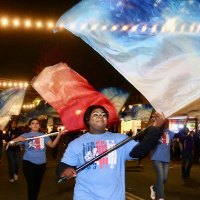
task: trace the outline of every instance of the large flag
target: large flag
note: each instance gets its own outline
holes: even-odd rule
[[[87,81],[87,80],[63,63],[60,63],[53,66],[47,67],[32,81],[32,85],[35,90],[58,112],[61,118],[63,124],[66,130],[71,131],[75,131],[80,130],[86,128],[83,121],[83,116],[86,109],[91,105],[96,105],[96,104],[104,106],[109,112],[109,118],[108,122],[110,126],[111,125],[119,122],[118,114],[113,104],[101,93],[95,90]]]
[[[62,16],[58,21],[56,26],[56,30],[63,27],[80,37],[100,54],[117,70],[138,90],[147,98],[156,111],[163,111],[166,117],[198,112],[200,111],[200,36],[200,29],[199,25],[200,19],[200,0],[102,0],[83,0]]]
[[[12,115],[19,115],[24,99],[26,89],[20,88],[16,88],[12,89],[9,89],[1,91],[0,96],[0,123],[1,129],[4,129],[7,124],[9,120]]]

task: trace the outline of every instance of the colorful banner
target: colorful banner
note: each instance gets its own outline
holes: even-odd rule
[[[58,21],[56,26],[56,30],[63,27],[80,37],[100,54],[138,90],[144,95],[157,112],[163,111],[166,117],[170,116],[187,114],[194,111],[200,111],[200,92],[199,88],[200,84],[200,30],[199,26],[200,18],[200,0],[193,1],[185,0],[181,1],[175,0],[83,0],[62,16]]]
[[[60,63],[53,66],[47,67],[32,81],[32,85],[35,90],[58,112],[61,118],[63,124],[66,130],[71,131],[81,130],[86,128],[83,121],[83,116],[86,109],[91,105],[96,105],[96,104],[104,106],[109,112],[109,119],[108,121],[109,125],[119,122],[118,114],[113,104],[101,93],[95,90],[83,77],[63,63]]]

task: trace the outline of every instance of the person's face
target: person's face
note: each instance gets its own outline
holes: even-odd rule
[[[14,129],[15,129],[17,125],[15,121],[12,121],[11,124],[11,128]]]
[[[98,133],[96,134],[104,133],[105,131],[105,129],[107,125],[108,119],[106,113],[100,108],[96,108],[98,109],[93,110],[90,116],[89,123],[88,121],[89,125],[89,131],[92,133]]]
[[[40,127],[40,123],[36,120],[33,120],[29,126],[31,130],[32,131],[36,132],[39,131]]]

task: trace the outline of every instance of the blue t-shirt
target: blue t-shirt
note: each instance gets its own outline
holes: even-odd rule
[[[175,133],[169,130],[165,130],[160,139],[158,142],[159,142],[153,150],[152,153],[151,160],[155,160],[165,162],[170,162],[170,149],[171,141],[174,137]]]
[[[76,179],[76,183],[74,191],[74,200],[125,200],[125,161],[132,159],[129,154],[132,149],[137,143],[133,140],[132,140],[121,147],[105,156],[78,173]],[[65,163],[69,165],[78,167],[84,164],[95,157],[109,149],[123,140],[128,136],[117,133],[106,132],[103,134],[93,134],[87,133],[78,138],[71,142],[65,152],[61,162]]]
[[[23,142],[22,143],[25,149],[25,154],[24,152],[23,160],[26,160],[31,162],[35,164],[42,164],[46,163],[46,143],[51,140],[50,137],[45,137],[43,138],[39,138],[33,139]],[[43,133],[37,132],[28,132],[30,133],[25,133],[20,136],[27,138],[31,138],[44,135]]]

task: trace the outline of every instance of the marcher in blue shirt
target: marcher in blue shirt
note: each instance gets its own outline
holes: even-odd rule
[[[155,170],[156,174],[156,181],[154,185],[150,186],[151,194],[151,199],[155,199],[157,198],[161,200],[164,199],[164,184],[165,184],[167,180],[169,164],[170,160],[170,149],[171,141],[174,137],[175,133],[169,130],[168,129],[169,122],[167,119],[167,122],[165,124],[164,130],[162,135],[159,141],[157,146],[153,149],[151,158],[153,166]]]
[[[65,152],[57,171],[59,177],[65,177],[69,179],[76,176],[76,182],[74,192],[74,200],[125,200],[125,161],[134,158],[139,158],[147,154],[158,139],[161,133],[160,127],[162,126],[165,120],[164,116],[157,113],[155,115],[155,121],[153,125],[147,132],[146,137],[139,143],[133,140],[131,140],[124,145],[98,160],[77,174],[76,173],[76,168],[84,164],[100,154],[104,152],[128,137],[129,136],[118,133],[112,133],[106,130],[109,114],[105,108],[99,105],[93,105],[88,107],[84,115],[84,120],[85,124],[88,129],[88,132],[71,142]]]
[[[188,117],[185,122],[185,124],[184,128],[179,131],[180,132],[176,134],[168,129],[169,124],[169,120],[166,120],[165,124],[163,128],[163,132],[160,139],[154,149],[153,149],[151,158],[154,169],[156,173],[156,180],[155,184],[150,186],[150,191],[151,191],[150,195],[151,199],[155,199],[164,200],[164,186],[167,180],[169,167],[170,159],[170,148],[172,139],[177,138],[183,138],[183,136],[188,129],[186,126],[186,124],[188,120]]]
[[[23,158],[23,171],[28,187],[28,200],[37,200],[38,195],[43,176],[46,169],[46,146],[53,148],[57,145],[63,132],[60,132],[57,136],[53,142],[52,141],[49,136],[45,137],[39,137],[44,135],[43,133],[39,132],[40,126],[40,121],[36,118],[34,118],[29,121],[29,126],[31,130],[30,132],[22,134],[22,135],[11,141],[13,141],[22,142],[20,143],[24,146],[25,152]],[[27,140],[25,140],[29,138],[33,138],[34,139]],[[34,138],[34,137],[38,137],[39,138]]]

